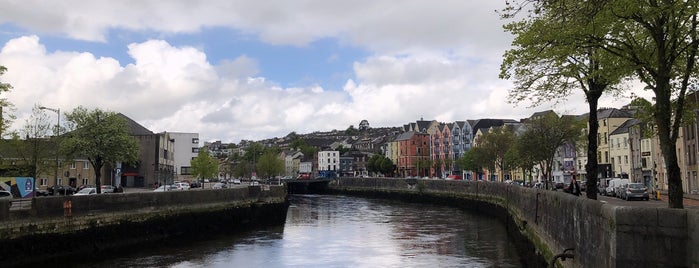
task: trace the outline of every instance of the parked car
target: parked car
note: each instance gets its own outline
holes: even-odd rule
[[[96,188],[92,187],[87,187],[82,189],[73,195],[79,196],[84,195],[88,195],[97,194],[97,192]]]
[[[563,190],[566,186],[567,185],[563,182],[554,182],[554,190],[559,190],[559,189]]]
[[[451,175],[447,176],[446,180],[462,180],[462,176],[460,175]]]
[[[191,182],[190,184],[190,188],[199,188],[201,187],[201,183],[199,182]]]
[[[12,199],[14,198],[11,192],[3,190],[0,190],[0,199]]]
[[[241,184],[241,180],[239,179],[233,179],[232,182],[234,184]]]
[[[190,189],[190,185],[188,183],[184,182],[177,182],[179,183],[175,183],[174,186],[179,190],[188,190]]]
[[[227,188],[227,185],[224,183],[219,182],[215,183],[212,187],[212,189],[222,189]]]
[[[77,192],[76,188],[74,188],[68,185],[59,185],[57,186],[55,185],[50,187],[48,191],[52,195],[71,195]]]
[[[642,200],[649,200],[649,195],[647,187],[641,183],[629,183],[625,189],[625,191],[623,195],[625,200],[639,199]]]
[[[50,193],[46,190],[38,189],[40,188],[35,188],[35,196],[48,196],[49,194]]]
[[[626,183],[630,183],[628,179],[615,178],[610,180],[609,181],[606,188],[605,189],[605,195],[610,196],[616,196],[616,188],[617,188]]]
[[[114,193],[116,189],[117,188],[111,185],[101,185],[101,192],[104,193]]]
[[[172,185],[163,185],[152,191],[155,192],[173,191],[177,191],[178,190],[176,186]]]
[[[626,188],[628,184],[629,183],[624,183],[619,186],[615,187],[614,192],[615,190],[615,196],[618,198],[625,199]]]

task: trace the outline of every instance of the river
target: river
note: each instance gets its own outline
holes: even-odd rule
[[[78,267],[399,267],[521,267],[519,256],[502,223],[493,218],[449,207],[376,199],[328,195],[292,195],[285,226],[256,230],[233,236],[215,236],[205,241],[174,241],[163,247],[151,247],[130,255],[116,256],[96,262],[84,263]]]

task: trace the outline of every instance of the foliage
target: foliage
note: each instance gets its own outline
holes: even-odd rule
[[[360,133],[358,129],[353,126],[355,125],[350,125],[345,131],[345,135],[354,136],[358,135]]]
[[[457,164],[461,169],[471,171],[476,173],[481,171],[483,167],[479,159],[481,151],[480,147],[474,147],[464,153],[464,154],[461,158],[457,159]]]
[[[608,0],[602,11],[596,17],[597,21],[604,22],[609,30],[603,38],[599,38],[602,48],[616,56],[616,60],[633,67],[635,77],[652,90],[655,96],[653,115],[665,165],[667,169],[668,184],[669,208],[683,208],[683,194],[682,179],[675,146],[683,119],[686,93],[688,88],[696,85],[692,78],[696,78],[698,72],[696,64],[699,47],[699,36],[697,35],[699,7],[695,1],[673,0],[662,1]]]
[[[102,167],[106,164],[112,164],[118,162],[135,163],[138,159],[140,150],[138,141],[130,134],[129,126],[123,117],[114,113],[96,109],[90,111],[83,107],[78,107],[71,112],[66,114],[67,124],[69,132],[60,137],[60,149],[66,157],[66,159],[73,159],[76,157],[86,157],[93,167],[95,175],[96,187],[99,194],[101,190],[101,173]]]
[[[6,131],[11,124],[15,117],[11,112],[13,105],[5,97],[0,97],[0,137],[6,135]],[[8,83],[4,83],[0,81],[0,95],[9,92],[13,87]],[[3,66],[0,66],[0,77],[7,71],[7,68]]]
[[[385,157],[383,157],[380,162],[380,172],[385,175],[387,174],[392,176],[394,171],[394,165],[393,161],[389,158]]]
[[[605,0],[591,4],[586,1],[566,0],[538,1],[523,0],[508,2],[503,12],[503,18],[512,19],[525,8],[530,8],[529,16],[506,25],[505,30],[515,35],[513,49],[506,51],[502,65],[500,77],[504,79],[514,79],[515,86],[508,99],[512,102],[533,101],[533,106],[552,100],[557,102],[566,98],[576,89],[582,89],[589,106],[587,154],[588,162],[586,166],[588,185],[590,190],[586,192],[589,198],[596,199],[597,151],[597,132],[599,127],[597,116],[598,101],[604,92],[612,91],[616,95],[621,88],[617,86],[627,77],[633,74],[633,65],[618,60],[612,51],[606,49],[603,41],[610,31],[610,22],[596,15],[603,12]]]
[[[563,116],[559,117],[553,113],[549,113],[541,117],[533,119],[526,124],[526,131],[520,137],[516,147],[524,163],[531,161],[538,163],[546,179],[547,185],[551,178],[555,155],[560,148],[568,142],[574,146],[579,144],[584,123],[572,116]]]
[[[190,161],[191,169],[191,174],[196,177],[201,179],[212,178],[217,177],[218,173],[218,160],[214,157],[209,154],[207,150],[201,149],[195,158]]]
[[[46,174],[51,170],[55,171],[52,173],[57,173],[57,162],[56,139],[50,140],[46,139],[51,135],[51,124],[47,115],[36,105],[32,110],[30,117],[25,120],[25,124],[20,130],[19,136],[13,135],[13,141],[14,147],[17,151],[17,155],[26,163],[33,167],[29,173],[22,175],[36,178],[42,174]],[[22,137],[26,138],[23,142],[18,139]],[[50,158],[53,161],[45,161]]]
[[[280,159],[277,154],[271,151],[266,151],[260,158],[256,165],[256,167],[258,174],[261,178],[271,178],[275,176],[283,173],[285,168],[284,165],[284,160]]]
[[[494,169],[499,170],[500,179],[502,182],[505,169],[505,155],[509,149],[515,138],[514,129],[510,126],[504,126],[500,127],[496,127],[492,128],[481,136],[480,136],[477,147],[480,148],[479,153],[479,160],[489,162],[487,163],[492,163]]]

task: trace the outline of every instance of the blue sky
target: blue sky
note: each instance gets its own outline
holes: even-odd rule
[[[4,96],[16,106],[13,128],[20,130],[36,105],[55,107],[67,112],[79,106],[109,110],[125,114],[153,131],[198,132],[202,141],[220,140],[227,142],[281,137],[291,132],[304,133],[346,128],[365,119],[374,127],[397,126],[423,118],[445,122],[485,118],[525,118],[538,111],[553,109],[561,113],[584,113],[587,106],[580,95],[570,96],[569,100],[529,109],[528,103],[512,104],[506,101],[511,83],[497,78],[502,55],[508,48],[512,37],[502,31],[503,22],[494,11],[504,7],[504,1],[448,0],[435,1],[405,0],[399,4],[389,0],[327,1],[296,0],[244,1],[88,1],[71,0],[51,2],[29,0],[18,2],[0,2],[4,14],[0,21],[0,64],[9,69],[0,79],[15,88]],[[600,106],[618,107],[629,100],[610,97],[602,99]]]

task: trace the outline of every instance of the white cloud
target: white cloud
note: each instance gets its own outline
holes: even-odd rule
[[[467,0],[437,1],[407,0],[400,3],[386,0],[332,1],[208,1],[204,4],[191,1],[74,1],[0,3],[5,15],[0,20],[36,31],[79,39],[108,42],[108,31],[118,29],[145,32],[153,31],[161,35],[196,31],[208,27],[228,27],[270,43],[302,46],[321,38],[333,38],[341,43],[359,47],[373,53],[369,58],[356,60],[342,91],[327,90],[318,85],[290,88],[281,87],[270,77],[259,77],[259,61],[244,54],[232,55],[232,59],[211,63],[201,48],[174,45],[159,39],[130,44],[126,49],[134,62],[123,66],[114,58],[96,58],[93,54],[80,51],[48,51],[36,36],[18,37],[7,42],[0,53],[0,63],[9,69],[2,79],[16,88],[6,96],[18,107],[17,127],[36,103],[68,111],[78,106],[97,107],[123,113],[154,131],[198,132],[204,140],[218,139],[233,142],[243,139],[259,139],[285,135],[292,131],[303,133],[318,130],[344,129],[366,119],[374,126],[398,126],[422,118],[449,121],[484,118],[524,118],[535,112],[551,108],[550,103],[530,110],[526,102],[517,106],[505,102],[511,83],[497,79],[501,57],[511,38],[502,31],[496,9],[502,8],[504,2]],[[585,113],[588,107],[579,91],[554,108],[559,112]],[[599,106],[618,107],[629,100],[604,97]],[[329,63],[345,56],[332,54],[328,58]]]

